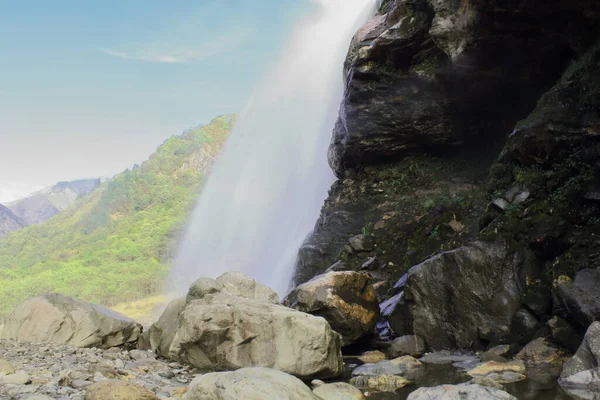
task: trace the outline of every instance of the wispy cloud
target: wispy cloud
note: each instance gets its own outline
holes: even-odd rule
[[[127,60],[132,60],[171,64],[194,62],[201,61],[217,55],[227,53],[237,49],[245,42],[250,39],[253,33],[245,30],[239,30],[225,34],[203,44],[192,47],[178,47],[175,45],[155,45],[147,47],[143,50],[123,51],[112,48],[99,48],[98,50],[107,55]]]
[[[178,56],[166,54],[158,54],[154,55],[148,54],[143,54],[129,53],[108,48],[101,48],[98,50],[105,54],[115,57],[128,60],[134,60],[151,62],[166,63],[184,63],[195,59],[195,57],[185,56]]]
[[[5,203],[17,200],[18,199],[23,198],[36,191],[42,189],[42,186],[37,185],[33,185],[21,182],[9,181],[0,181],[0,203]]]

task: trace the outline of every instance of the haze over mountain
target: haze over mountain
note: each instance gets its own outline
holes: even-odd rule
[[[23,228],[28,225],[23,220],[16,215],[7,207],[1,204],[0,205],[0,238],[11,232],[13,232]]]
[[[63,212],[37,225],[25,227],[26,223],[8,208],[0,205],[0,232],[6,233],[21,229],[0,239],[0,315],[11,311],[15,304],[31,296],[48,292],[58,292],[109,305],[159,293],[176,246],[178,236],[198,195],[199,188],[232,128],[235,121],[234,115],[224,115],[213,119],[209,124],[190,129],[165,141],[148,160],[109,179],[101,184],[98,179],[59,183],[51,188],[12,204],[17,209],[26,209],[23,215],[33,221],[66,207]],[[37,207],[28,208],[32,204]]]
[[[6,204],[6,205],[15,215],[23,220],[28,225],[37,224],[47,220],[69,207],[78,199],[89,194],[101,184],[101,178],[95,179],[85,179],[68,182],[59,182],[51,187],[36,192],[26,197]]]

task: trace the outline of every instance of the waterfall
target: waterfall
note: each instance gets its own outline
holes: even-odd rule
[[[182,241],[167,284],[168,290],[183,294],[194,280],[202,276],[215,277],[227,271],[243,272],[284,295],[289,288],[298,249],[313,227],[334,177],[327,163],[326,152],[343,93],[342,66],[353,34],[374,12],[378,0],[313,0],[315,5],[313,14],[301,23],[289,39],[279,61],[256,89],[206,183]]]

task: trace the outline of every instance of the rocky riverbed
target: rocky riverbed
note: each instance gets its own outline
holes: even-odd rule
[[[62,345],[21,343],[10,340],[0,340],[0,399],[29,400],[67,399],[71,400],[86,399],[86,393],[94,383],[102,383],[113,387],[99,387],[104,392],[92,399],[102,399],[115,391],[126,397],[116,397],[120,399],[182,399],[188,391],[193,379],[204,375],[190,367],[156,357],[153,352],[133,349],[115,348],[104,349],[84,348]],[[420,361],[408,356],[401,357],[402,361],[384,361],[385,354],[375,351],[358,358],[345,357],[346,374],[338,379],[352,382],[362,389],[348,394],[348,386],[338,387],[334,399],[347,400],[366,398],[378,400],[405,400],[420,387],[434,387],[464,384],[472,390],[501,392],[506,389],[506,395],[512,394],[518,399],[559,400],[573,399],[557,387],[555,379],[540,380],[540,376],[525,377],[514,371],[524,367],[514,362],[490,364],[480,360],[490,358],[490,354],[461,354],[448,352],[428,353]],[[483,375],[474,377],[472,371],[476,365]],[[146,398],[138,394],[140,389],[146,389]],[[119,382],[127,382],[130,386],[118,387]],[[133,388],[138,391],[136,397],[128,391]],[[318,387],[320,382],[313,381],[312,386]],[[485,396],[480,392],[475,392],[474,396]],[[400,386],[395,388],[388,385]]]
[[[524,345],[508,342],[477,351],[435,350],[428,339],[412,334],[385,340],[357,339],[353,332],[367,332],[373,329],[373,290],[362,273],[332,271],[300,286],[281,304],[273,290],[239,273],[226,273],[216,279],[201,278],[192,284],[187,295],[170,303],[158,321],[145,331],[140,324],[105,308],[58,294],[49,294],[31,299],[19,305],[6,321],[0,342],[0,399],[24,399],[149,400],[182,398],[186,400],[262,400],[266,398],[285,400],[363,400],[367,398],[382,400],[527,399],[550,400],[598,398],[600,353],[600,322],[592,323],[578,346],[567,346],[572,332],[565,323],[556,318]],[[294,308],[303,308],[318,315],[312,315]],[[353,345],[341,347],[344,339]]]
[[[191,369],[176,362],[157,360],[152,352],[131,349],[115,348],[104,349],[92,348],[81,348],[65,345],[20,343],[12,340],[0,340],[0,376],[0,392],[0,399],[29,399],[33,400],[54,399],[84,399],[87,388],[95,382],[118,380],[131,383],[147,389],[161,399],[176,399],[182,397],[194,376]]]

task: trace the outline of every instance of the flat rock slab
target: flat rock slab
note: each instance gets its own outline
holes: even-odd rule
[[[478,357],[474,355],[466,354],[454,353],[447,351],[440,351],[427,354],[420,358],[419,361],[426,364],[449,364],[469,362],[478,362],[480,361]]]

